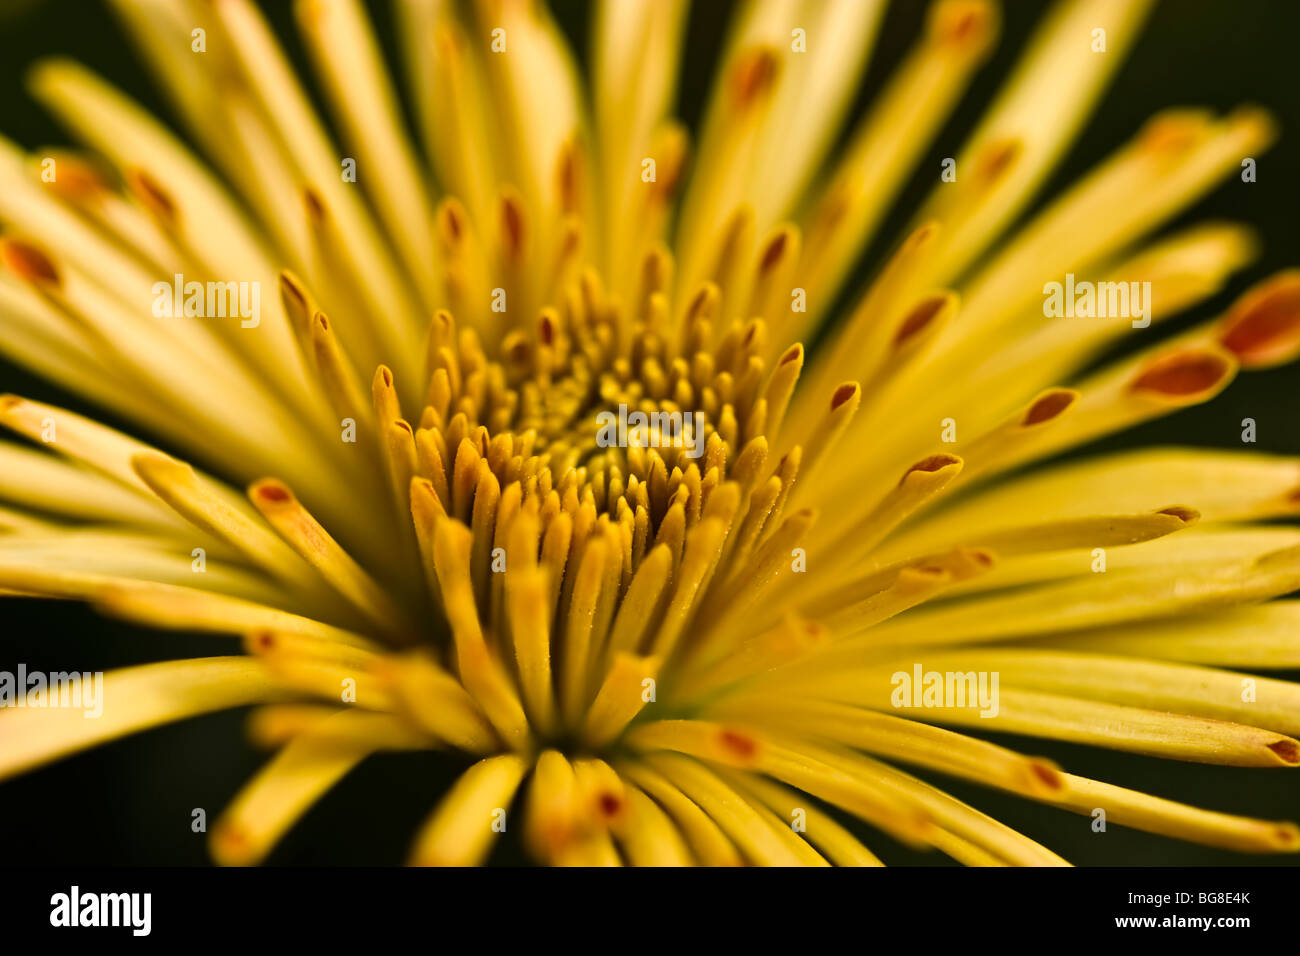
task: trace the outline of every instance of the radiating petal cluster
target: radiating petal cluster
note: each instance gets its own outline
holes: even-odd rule
[[[414,864],[479,864],[506,838],[551,865],[882,865],[869,843],[882,835],[974,865],[1064,865],[1058,854],[928,782],[946,775],[1113,823],[1244,852],[1300,850],[1297,826],[1220,813],[1080,776],[980,738],[985,731],[1081,743],[1159,758],[1254,767],[1300,765],[1300,685],[1256,674],[1300,667],[1300,600],[1300,540],[1300,460],[1243,451],[1161,448],[1042,464],[1060,452],[1213,398],[1242,370],[1276,367],[1300,355],[1300,270],[1265,277],[1217,318],[1168,337],[1147,328],[1212,299],[1257,253],[1249,227],[1215,221],[1156,236],[1162,225],[1266,149],[1276,132],[1261,109],[1168,111],[1054,199],[1033,205],[1142,27],[1148,0],[1062,0],[1047,12],[1004,86],[870,281],[855,289],[860,258],[994,45],[1000,19],[993,0],[935,0],[917,45],[840,139],[886,5],[875,0],[752,0],[739,6],[698,131],[672,118],[689,9],[684,0],[597,0],[582,67],[543,4],[518,0],[394,0],[391,10],[403,61],[390,68],[360,0],[296,0],[293,10],[328,122],[252,0],[111,0],[179,119],[183,137],[81,65],[39,62],[29,88],[85,148],[27,151],[0,139],[0,352],[135,429],[133,434],[25,396],[0,396],[0,591],[76,600],[143,626],[231,636],[231,655],[156,663],[107,674],[101,717],[45,705],[0,710],[0,778],[165,721],[250,705],[250,736],[275,754],[225,810],[210,839],[218,863],[257,863],[341,777],[376,751],[444,750],[465,768],[412,839]],[[1075,316],[1074,281],[1135,290],[1124,311]],[[1069,283],[1070,318],[1052,316],[1042,300],[1049,282]]]

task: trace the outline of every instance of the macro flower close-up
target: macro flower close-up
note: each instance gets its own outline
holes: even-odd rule
[[[22,781],[171,724],[182,740],[224,713],[221,735],[258,753],[253,772],[222,775],[220,804],[192,800],[158,823],[224,866],[269,863],[294,833],[311,846],[286,860],[333,863],[335,830],[400,819],[403,849],[385,864],[1012,866],[1170,862],[1184,843],[1247,864],[1300,851],[1294,770],[1300,756],[1300,459],[1292,412],[1280,410],[1300,349],[1300,270],[1273,255],[1252,215],[1199,214],[1207,198],[1261,194],[1296,174],[1268,158],[1287,130],[1264,93],[1217,76],[1229,108],[1176,101],[1084,135],[1170,4],[1101,0],[1015,5],[989,0],[750,0],[718,5],[677,0],[390,0],[106,0],[143,80],[125,90],[69,56],[28,57],[0,102],[28,99],[56,121],[66,143],[11,141],[0,114],[0,645],[39,634],[0,655],[0,812],[45,799]],[[127,820],[131,779],[184,796],[193,768],[136,758],[79,780]],[[89,609],[66,629],[151,649],[108,669],[55,647],[59,601]],[[1204,419],[1255,376],[1274,383]],[[1213,71],[1213,52],[1155,72]],[[1107,858],[1129,829],[1160,838]],[[329,826],[309,825],[344,790]],[[1299,250],[1293,205],[1284,257]]]

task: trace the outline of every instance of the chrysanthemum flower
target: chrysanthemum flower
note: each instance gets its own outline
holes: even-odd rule
[[[916,47],[839,150],[832,150],[883,8],[861,0],[751,2],[739,11],[695,145],[669,113],[686,14],[681,1],[598,1],[586,78],[538,3],[399,0],[394,8],[419,146],[408,137],[394,84],[358,0],[300,0],[295,13],[338,137],[327,131],[261,15],[249,1],[114,0],[198,152],[101,79],[69,61],[38,64],[29,88],[89,149],[29,154],[0,144],[0,346],[8,356],[106,409],[181,458],[72,412],[13,395],[2,399],[2,423],[31,442],[0,445],[0,589],[77,600],[141,625],[242,637],[230,656],[156,663],[107,674],[102,718],[49,706],[0,712],[0,775],[9,776],[120,735],[218,709],[251,706],[253,737],[279,749],[212,827],[211,852],[220,863],[255,863],[341,777],[375,751],[444,749],[466,768],[412,839],[414,863],[476,864],[504,837],[557,864],[877,864],[872,831],[973,864],[1063,864],[1058,854],[907,772],[919,767],[1118,824],[1250,853],[1300,849],[1295,825],[1233,816],[1083,777],[979,738],[984,730],[1074,742],[1168,759],[1256,767],[1300,764],[1300,685],[1237,672],[1300,667],[1300,602],[1273,600],[1300,587],[1300,530],[1258,521],[1297,513],[1300,461],[1248,453],[1166,448],[1028,468],[1065,449],[1212,398],[1241,370],[1277,365],[1300,352],[1300,274],[1266,278],[1215,320],[1098,368],[1113,345],[1151,334],[1133,318],[1044,317],[1047,281],[1147,282],[1146,317],[1158,323],[1211,297],[1255,252],[1246,227],[1214,222],[1150,240],[1158,226],[1266,148],[1274,130],[1261,110],[1169,112],[1013,231],[1140,30],[1144,0],[1066,0],[1046,15],[1020,63],[881,270],[806,363],[801,342],[824,324],[860,253],[994,42],[998,14],[989,0],[937,0]]]

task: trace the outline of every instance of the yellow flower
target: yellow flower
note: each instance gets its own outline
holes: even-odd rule
[[[0,444],[0,589],[77,600],[141,625],[242,636],[244,654],[133,667],[107,674],[97,720],[72,707],[28,706],[0,711],[0,777],[165,721],[251,704],[253,738],[279,751],[224,812],[211,837],[219,863],[256,863],[337,780],[374,751],[445,749],[467,767],[414,837],[413,863],[481,863],[504,831],[548,864],[877,864],[872,831],[976,865],[1065,863],[1056,853],[901,769],[916,766],[1113,823],[1247,852],[1300,850],[1296,826],[1223,814],[1082,777],[979,738],[985,730],[1075,742],[1162,758],[1256,767],[1300,764],[1300,685],[1237,672],[1300,667],[1300,602],[1273,600],[1300,587],[1300,529],[1255,521],[1297,514],[1300,461],[1240,452],[1153,449],[1025,470],[1054,453],[1213,397],[1241,370],[1278,365],[1300,353],[1300,272],[1265,279],[1218,319],[1092,371],[1110,347],[1208,298],[1255,255],[1247,228],[1215,222],[1151,240],[1153,230],[1268,146],[1274,130],[1261,110],[1169,112],[1013,231],[1140,31],[1146,0],[1065,0],[1050,11],[982,123],[949,161],[910,231],[805,369],[802,341],[823,325],[862,250],[994,43],[999,18],[992,0],[936,0],[917,45],[836,154],[832,149],[884,6],[860,0],[742,4],[694,148],[670,114],[687,10],[680,0],[604,0],[594,6],[590,76],[582,76],[543,5],[527,2],[395,2],[409,105],[424,149],[409,141],[397,94],[359,0],[299,0],[294,11],[343,149],[337,146],[250,0],[113,0],[205,160],[121,93],[72,62],[38,64],[29,87],[91,151],[29,155],[0,140],[0,349],[204,468],[84,417],[14,395],[0,399],[0,421],[33,444]],[[1054,281],[1069,308],[1058,318],[1043,301]]]

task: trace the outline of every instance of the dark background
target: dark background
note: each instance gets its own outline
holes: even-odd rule
[[[1166,229],[1212,217],[1251,223],[1263,237],[1264,256],[1213,302],[1151,331],[1163,336],[1219,312],[1243,289],[1266,274],[1300,262],[1300,71],[1295,65],[1300,3],[1293,0],[1164,0],[1071,152],[1040,195],[1049,197],[1129,138],[1150,114],[1168,106],[1201,105],[1223,110],[1247,101],[1270,107],[1283,127],[1279,142],[1259,159],[1257,183],[1230,179]],[[205,807],[210,823],[264,758],[243,740],[244,712],[227,712],[149,731],[0,784],[0,841],[8,864],[206,863],[205,837],[190,831],[191,809]],[[311,810],[274,853],[273,863],[394,863],[403,860],[412,833],[465,761],[438,755],[378,755],[361,766]],[[0,133],[30,148],[68,140],[22,91],[22,74],[37,58],[53,54],[69,55],[108,77],[160,116],[171,117],[107,9],[92,0],[0,0]],[[97,670],[169,658],[238,652],[233,640],[144,630],[101,619],[75,604],[9,600],[0,603],[0,669]],[[1274,819],[1300,818],[1300,771],[1222,768],[1155,760],[1077,746],[1003,736],[997,742],[1054,759],[1073,772],[1215,809]],[[1090,819],[938,777],[942,787],[1082,865],[1295,864],[1296,857],[1254,857],[1219,851],[1113,826],[1104,835],[1090,832]],[[1259,451],[1300,454],[1296,370],[1288,368],[1242,375],[1218,400],[1096,444],[1087,451],[1158,443],[1240,448],[1240,421],[1247,416],[1257,420]],[[882,252],[930,189],[941,157],[954,154],[997,88],[1046,4],[1006,0],[1001,41],[909,185],[857,275],[867,279]],[[695,5],[687,38],[678,113],[692,123],[701,112],[730,2],[703,0]],[[893,0],[854,108],[861,112],[917,36],[928,5],[917,0]],[[83,403],[0,360],[0,389],[95,412]],[[287,0],[263,3],[296,65],[305,68]],[[585,56],[588,2],[565,2],[556,11],[580,56]],[[913,853],[876,834],[866,834],[867,843],[891,863],[947,863],[939,854]],[[389,5],[368,1],[391,61],[396,62]],[[512,841],[502,841],[493,859],[518,861]]]

